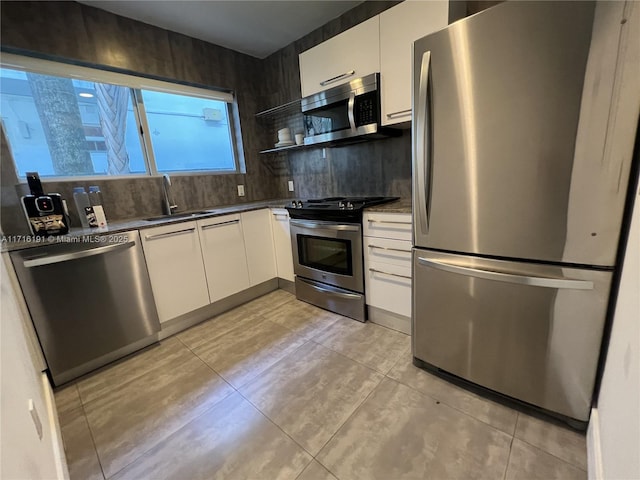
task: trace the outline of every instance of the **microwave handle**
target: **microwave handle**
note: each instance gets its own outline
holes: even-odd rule
[[[356,127],[354,111],[355,103],[355,93],[356,92],[352,91],[349,93],[348,106],[348,118],[350,126],[352,132],[356,132]]]

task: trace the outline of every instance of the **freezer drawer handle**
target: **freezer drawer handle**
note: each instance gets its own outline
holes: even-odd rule
[[[378,270],[377,269],[369,268],[369,272],[387,275],[411,280],[413,278],[410,276],[404,275],[387,272]]]
[[[228,221],[216,223],[208,224],[209,225],[204,225],[200,228],[203,230],[211,228],[235,224],[239,223],[239,219],[235,219],[235,220]]]
[[[312,283],[306,281],[298,277],[300,281],[321,292],[343,298],[351,299],[352,298],[360,298],[362,295],[344,293],[340,292],[337,292],[327,289],[321,287]]]
[[[581,280],[560,278],[527,276],[505,273],[460,266],[421,257],[418,257],[418,262],[422,265],[448,272],[458,274],[491,280],[524,285],[560,289],[567,289],[590,290],[594,288],[593,282]]]
[[[145,238],[147,240],[151,240],[170,236],[183,234],[195,231],[195,227],[191,227],[193,228],[182,229],[180,230],[163,233],[151,235],[146,235]]]
[[[131,241],[131,242],[109,245],[72,253],[51,256],[25,260],[23,264],[25,268],[29,268],[59,263],[88,257],[98,255],[106,254],[118,250],[129,248],[135,245],[135,241]]]
[[[411,250],[400,249],[398,248],[384,247],[371,244],[370,243],[369,248],[396,252],[411,253]]]

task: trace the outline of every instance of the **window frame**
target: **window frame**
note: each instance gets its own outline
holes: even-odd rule
[[[111,71],[2,52],[0,59],[0,67],[9,69],[99,83],[106,83],[129,88],[132,96],[133,111],[136,119],[139,138],[147,172],[122,175],[95,175],[52,176],[42,177],[46,181],[101,180],[147,178],[168,174],[172,176],[207,175],[230,175],[246,173],[242,144],[239,140],[242,134],[236,130],[241,127],[239,118],[235,118],[237,114],[237,104],[234,92],[227,90],[210,89]],[[147,90],[225,102],[229,127],[229,137],[233,151],[235,170],[199,170],[158,172],[149,132],[149,128],[141,90]],[[14,160],[13,165],[17,178],[26,181],[26,177],[19,174]]]

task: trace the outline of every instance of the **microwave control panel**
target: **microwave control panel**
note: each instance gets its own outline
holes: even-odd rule
[[[376,123],[378,118],[378,110],[377,105],[378,105],[376,92],[370,92],[356,97],[355,112],[355,121],[357,126],[367,125],[369,124]]]

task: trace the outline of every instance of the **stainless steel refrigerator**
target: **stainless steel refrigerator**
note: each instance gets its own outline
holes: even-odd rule
[[[605,153],[593,151],[595,126],[603,109],[598,77],[599,52],[590,49],[596,4],[581,2],[505,2],[414,42],[413,87],[413,204],[414,238],[413,261],[413,352],[415,364],[438,370],[559,415],[578,425],[588,420],[628,182],[630,159],[603,160]]]

